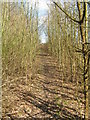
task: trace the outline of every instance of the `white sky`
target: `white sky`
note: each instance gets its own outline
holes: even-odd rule
[[[47,5],[47,2],[50,0],[39,0],[39,17],[40,19],[39,24],[42,24],[46,18],[47,16],[47,12],[49,9]],[[40,38],[42,43],[45,43],[46,41],[46,37],[43,30],[41,32]]]
[[[48,0],[39,0],[39,9],[42,10],[43,9],[48,10],[47,1]]]

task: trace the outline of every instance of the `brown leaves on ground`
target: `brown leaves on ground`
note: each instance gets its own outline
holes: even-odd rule
[[[83,100],[83,95],[79,90],[78,95],[78,96],[81,101],[77,101],[76,83],[71,83],[70,81],[64,80],[62,79],[61,72],[58,67],[58,63],[56,59],[48,54],[44,45],[42,45],[40,54],[37,55],[36,64],[37,72],[36,73],[34,76],[28,77],[26,79],[26,76],[22,77],[15,78],[9,77],[8,80],[7,84],[2,86],[4,87],[2,89],[3,91],[2,104],[3,109],[2,110],[3,120],[11,119],[16,120],[20,119],[23,120],[51,120],[75,120],[80,119],[83,113],[83,103],[82,98]]]

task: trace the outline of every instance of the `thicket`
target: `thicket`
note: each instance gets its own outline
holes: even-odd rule
[[[7,79],[7,77],[12,76],[24,76],[28,74],[30,75],[32,72],[33,66],[36,56],[38,46],[39,42],[38,25],[38,8],[36,3],[32,5],[31,3],[25,2],[27,3],[21,2],[22,3],[12,2],[13,3],[7,2],[3,2],[2,5],[2,57],[3,79]]]
[[[51,54],[57,57],[59,67],[60,71],[60,76],[62,73],[62,77],[63,83],[64,85],[64,82],[71,82],[76,83],[76,93],[75,91],[76,99],[79,103],[78,105],[81,103],[79,102],[84,102],[84,119],[87,120],[88,116],[88,82],[89,78],[88,75],[89,67],[88,69],[89,63],[89,58],[88,39],[88,24],[87,11],[88,13],[87,5],[86,3],[82,3],[78,2],[77,5],[75,2],[71,3],[67,2],[62,6],[58,0],[57,4],[56,2],[53,2],[53,4],[51,4],[49,13],[48,14],[47,32],[48,38],[48,47]],[[82,100],[79,96],[78,97],[80,91],[84,95]],[[79,105],[77,109],[81,109],[81,113],[77,113],[82,116],[82,108],[79,108]],[[81,22],[77,22],[80,20],[81,20]]]

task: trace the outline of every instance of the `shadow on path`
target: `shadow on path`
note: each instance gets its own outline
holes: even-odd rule
[[[61,73],[58,67],[58,64],[56,60],[45,51],[46,48],[42,47],[41,49],[42,49],[41,53],[37,55],[37,61],[39,61],[38,66],[38,70],[36,74],[34,79],[29,79],[25,82],[24,80],[20,82],[21,81],[17,81],[15,85],[13,84],[11,85],[15,87],[11,87],[9,84],[8,88],[12,88],[13,89],[8,89],[8,91],[10,90],[11,91],[11,95],[16,96],[12,104],[11,102],[10,104],[11,107],[10,107],[8,112],[4,114],[6,115],[5,116],[9,117],[8,119],[4,117],[1,119],[4,120],[46,120],[83,120],[80,116],[80,109],[79,111],[77,104],[78,106],[76,95],[76,88],[75,84],[71,83],[72,82],[67,82],[63,80],[62,79]],[[80,90],[78,97],[82,100],[83,96],[82,92]],[[81,101],[80,106],[81,108],[83,105],[83,101]],[[18,112],[13,115],[13,112],[16,112],[15,109]],[[12,105],[13,104],[13,109],[11,105]],[[21,115],[21,116],[19,115],[20,113]]]

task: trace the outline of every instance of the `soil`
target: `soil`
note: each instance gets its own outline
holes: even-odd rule
[[[35,74],[30,77],[29,75],[25,76],[21,77],[13,78],[9,76],[7,84],[3,85],[2,90],[3,90],[2,103],[2,108],[3,106],[2,113],[2,120],[48,120],[80,120],[83,115],[83,103],[82,98],[83,100],[83,95],[79,90],[77,98],[77,90],[76,83],[71,82],[68,80],[64,80],[62,74],[62,70],[58,68],[58,63],[56,58],[51,56],[48,52],[46,47],[43,44],[40,49],[41,49],[40,53],[37,54],[35,69],[37,70]],[[79,96],[79,100],[81,99],[81,101],[79,101],[78,102],[78,98]]]

